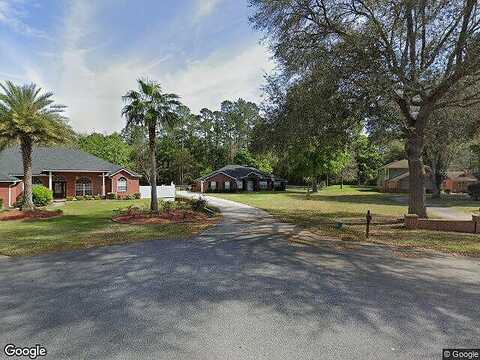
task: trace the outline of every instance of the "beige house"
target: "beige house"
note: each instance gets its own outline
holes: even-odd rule
[[[409,192],[409,173],[408,160],[403,159],[401,160],[395,161],[388,164],[379,169],[378,173],[377,186],[380,192]],[[433,191],[433,182],[429,168],[425,167],[426,172],[425,187],[427,191]]]

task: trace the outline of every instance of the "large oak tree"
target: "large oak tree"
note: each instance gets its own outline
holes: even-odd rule
[[[478,0],[249,0],[256,13],[251,19],[257,27],[265,31],[276,58],[286,71],[295,76],[300,76],[314,64],[321,62],[327,57],[334,58],[338,66],[343,69],[345,77],[343,89],[356,89],[361,98],[368,97],[373,105],[393,105],[400,116],[391,117],[406,139],[405,147],[409,162],[410,180],[409,213],[426,216],[424,184],[424,166],[422,157],[425,140],[425,130],[432,113],[439,109],[452,106],[466,106],[478,102],[479,98],[475,85],[480,75],[480,13]]]

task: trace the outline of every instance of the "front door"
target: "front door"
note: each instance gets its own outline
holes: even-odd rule
[[[56,199],[62,199],[66,197],[66,183],[64,182],[54,182],[53,185],[53,197]]]
[[[248,181],[247,182],[247,191],[254,191],[254,182],[250,180]]]

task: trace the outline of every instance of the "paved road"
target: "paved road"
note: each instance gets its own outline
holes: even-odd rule
[[[412,259],[394,257],[388,249],[368,245],[354,251],[339,250],[326,245],[319,250],[287,244],[286,237],[296,230],[290,226],[277,223],[262,211],[222,200],[215,201],[225,212],[224,222],[196,239],[185,241],[154,241],[55,255],[0,260],[0,344],[13,343],[19,345],[43,344],[49,351],[48,359],[369,359],[439,359],[442,347],[480,347],[480,266],[478,260],[438,256]]]
[[[472,214],[467,213],[454,209],[448,207],[432,206],[431,204],[427,204],[427,208],[428,214],[444,219],[451,220],[472,220]],[[389,198],[395,201],[403,204],[408,205],[408,199],[406,196],[398,195],[394,195]]]

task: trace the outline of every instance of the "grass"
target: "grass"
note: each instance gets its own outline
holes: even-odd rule
[[[373,188],[346,186],[342,189],[337,186],[331,186],[323,190],[307,199],[305,190],[301,188],[290,189],[286,192],[270,192],[226,194],[210,194],[214,196],[243,203],[263,209],[285,222],[294,223],[320,238],[326,238],[331,237],[344,240],[367,241],[402,248],[429,249],[443,252],[474,256],[480,256],[480,235],[421,230],[407,230],[401,225],[392,225],[372,226],[370,237],[365,239],[365,225],[346,225],[341,229],[336,229],[335,222],[342,222],[347,224],[358,223],[364,221],[367,210],[371,210],[374,222],[383,222],[403,217],[407,211],[407,207],[394,200],[392,194],[379,193]],[[461,200],[442,199],[435,202],[436,206],[448,206],[468,212],[478,209],[479,205],[473,201]]]
[[[188,238],[208,227],[210,224],[176,224],[154,225],[130,225],[114,223],[111,219],[114,211],[134,204],[147,206],[148,200],[122,201],[95,200],[89,201],[67,202],[62,209],[65,213],[62,217],[50,219],[29,221],[10,221],[0,222],[0,254],[11,256],[20,256],[41,254],[46,252],[88,248],[113,244],[126,243],[136,241],[156,239],[179,239]]]
[[[379,193],[372,188],[367,187],[345,186],[341,189],[337,186],[331,186],[316,193],[312,194],[308,200],[305,189],[295,187],[284,192],[236,193],[226,193],[208,194],[214,196],[239,202],[263,209],[269,212],[285,221],[307,226],[324,223],[328,221],[356,221],[366,217],[367,210],[371,210],[375,221],[391,220],[402,217],[407,212],[407,207],[394,200],[390,194]]]

